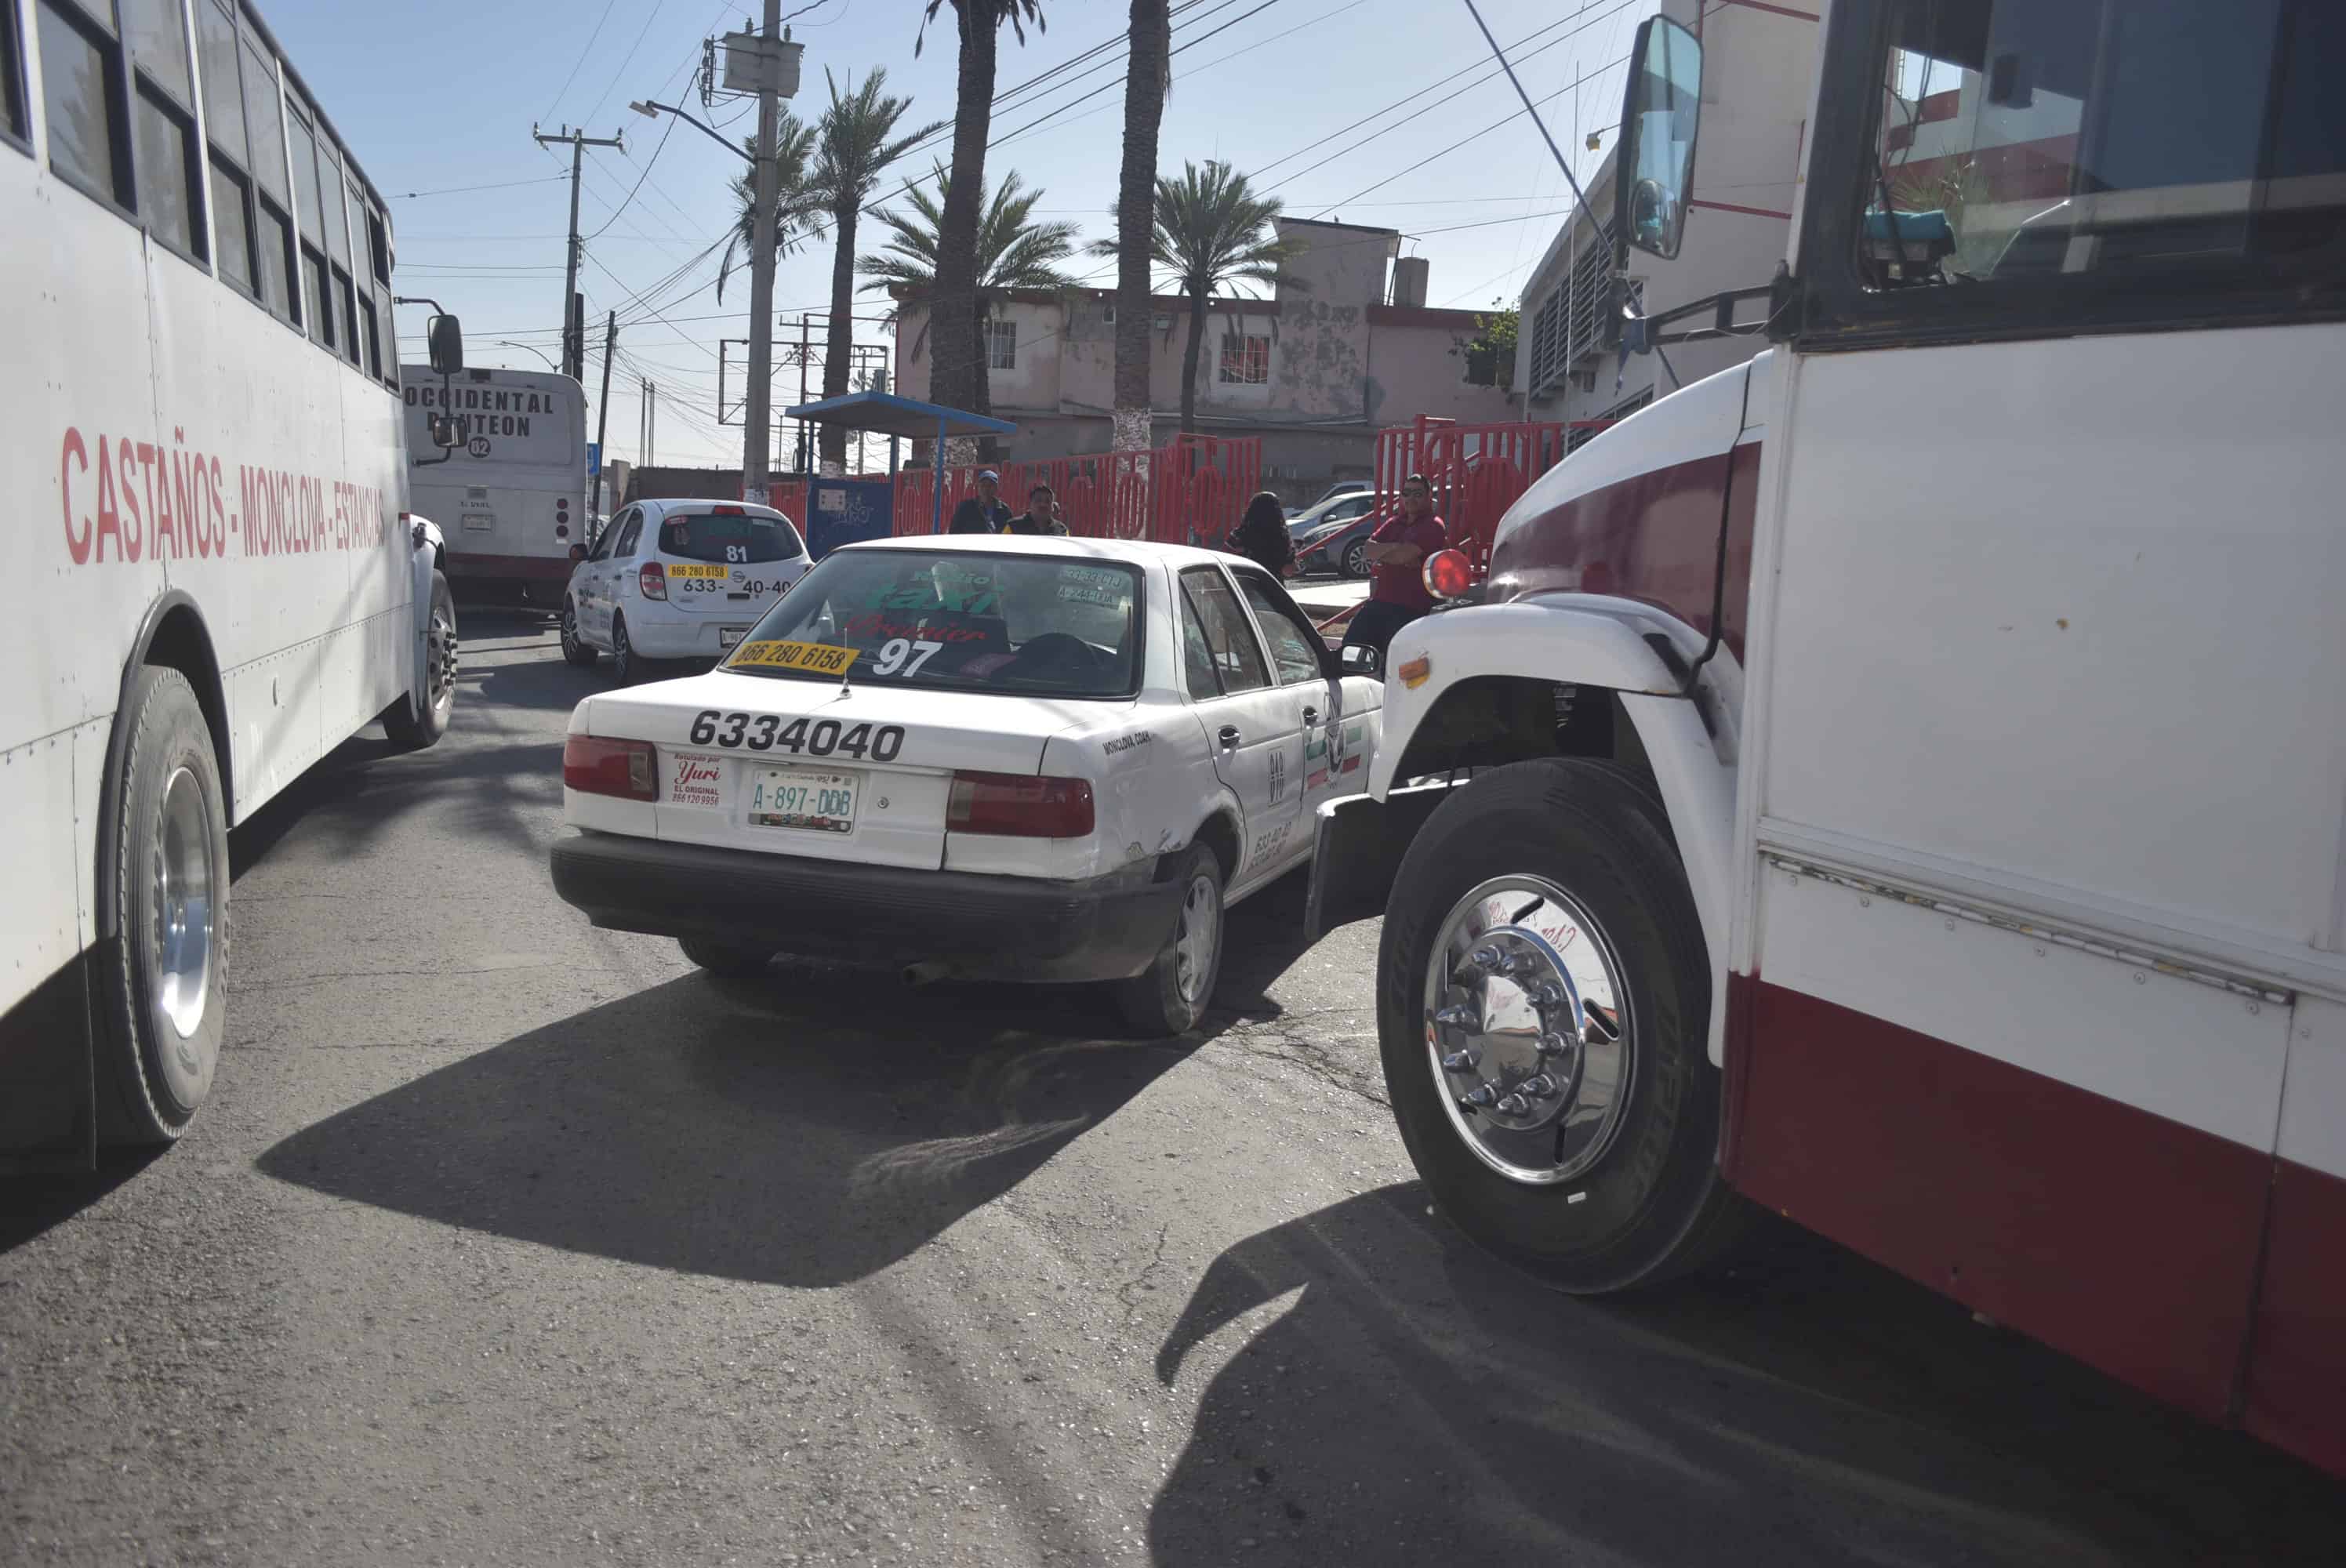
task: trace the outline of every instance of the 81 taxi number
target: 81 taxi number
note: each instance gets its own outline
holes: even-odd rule
[[[842,755],[884,763],[893,762],[901,752],[905,734],[903,727],[860,723],[845,728],[836,719],[811,721],[802,716],[784,725],[780,716],[704,710],[696,715],[688,735],[692,744],[760,750],[778,749],[818,757]]]

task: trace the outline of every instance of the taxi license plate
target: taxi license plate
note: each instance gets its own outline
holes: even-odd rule
[[[853,830],[863,774],[853,770],[812,770],[791,766],[753,769],[748,781],[748,819],[751,825],[844,834]]]
[[[737,645],[744,635],[746,628],[739,627],[723,627],[719,630],[719,638],[720,648],[729,648]]]

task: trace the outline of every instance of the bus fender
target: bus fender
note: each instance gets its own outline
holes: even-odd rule
[[[171,589],[156,597],[142,615],[120,673],[113,722],[109,727],[99,799],[99,823],[115,820],[128,734],[119,719],[128,705],[132,685],[155,651],[155,643],[166,619],[184,608],[189,631],[185,644],[164,660],[187,674],[210,728],[226,804],[234,821],[233,779],[217,654],[197,602],[183,589]],[[119,932],[119,917],[109,859],[111,835],[102,830],[97,833],[99,863],[94,870],[95,936],[102,942]]]
[[[1703,928],[1712,980],[1708,1047],[1714,1065],[1723,1062],[1724,1005],[1734,880],[1732,852],[1740,667],[1722,647],[1701,665],[1708,640],[1685,623],[1648,605],[1606,596],[1564,593],[1448,611],[1413,621],[1395,634],[1386,658],[1382,737],[1363,796],[1323,805],[1310,920],[1315,929],[1380,911],[1407,844],[1449,789],[1395,777],[1416,730],[1453,687],[1481,677],[1534,677],[1616,694],[1655,777]]]

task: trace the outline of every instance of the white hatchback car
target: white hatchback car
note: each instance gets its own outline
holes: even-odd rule
[[[644,660],[716,659],[732,647],[811,564],[801,533],[783,514],[767,507],[692,499],[641,501],[622,509],[599,534],[591,550],[577,551],[561,613],[561,640],[566,659],[583,667],[607,651],[622,684],[638,677]]]
[[[1242,558],[1178,546],[1056,537],[951,535],[875,540],[828,555],[711,673],[586,697],[573,711],[564,755],[566,836],[550,851],[556,890],[601,927],[676,936],[691,960],[718,973],[752,973],[776,952],[835,955],[1005,980],[1116,982],[1128,1017],[1154,1033],[1190,1029],[1206,1010],[1221,960],[1224,908],[1310,860],[1320,804],[1360,789],[1381,731],[1382,684],[1341,673],[1337,659],[1274,577]]]

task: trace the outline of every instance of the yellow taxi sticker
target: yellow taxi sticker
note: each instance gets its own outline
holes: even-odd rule
[[[726,565],[711,564],[671,563],[667,565],[667,574],[671,577],[693,579],[708,578],[725,579],[729,573]]]
[[[750,666],[810,671],[825,675],[844,674],[857,658],[860,649],[796,641],[757,641],[741,644],[727,663],[733,667]]]

